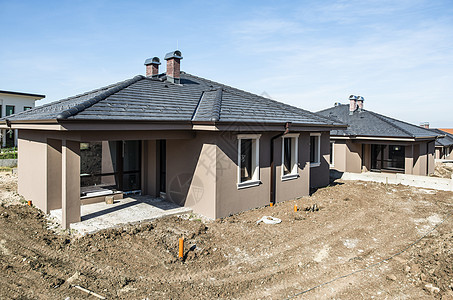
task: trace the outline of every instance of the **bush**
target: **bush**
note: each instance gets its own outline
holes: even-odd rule
[[[17,152],[7,152],[5,153],[0,153],[0,159],[17,159]]]

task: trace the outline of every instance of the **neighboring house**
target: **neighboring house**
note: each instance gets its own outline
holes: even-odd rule
[[[35,108],[0,121],[0,127],[8,125],[19,130],[19,193],[45,212],[62,207],[64,228],[70,223],[80,221],[80,198],[98,194],[109,189],[164,197],[177,204],[190,207],[197,212],[212,218],[218,218],[249,209],[309,194],[310,188],[329,184],[329,130],[337,128],[345,128],[345,125],[313,113],[180,71],[181,52],[176,51],[166,54],[167,72],[160,75],[158,70],[160,63],[157,57],[145,61],[147,77],[139,75],[131,79]]]
[[[453,134],[451,134],[442,130],[438,129],[430,129],[432,130],[438,134],[442,136],[436,140],[435,149],[435,159],[443,159],[452,160],[453,158]]]
[[[17,113],[22,112],[35,107],[35,101],[42,99],[46,96],[44,95],[32,94],[19,92],[7,91],[0,90],[0,118],[5,117]],[[1,138],[0,146],[4,148],[5,147],[12,147],[17,146],[17,130],[8,130],[2,129],[0,134]]]
[[[427,175],[434,172],[434,160],[435,142],[438,134],[430,130],[369,111],[363,109],[364,98],[351,95],[349,106],[336,103],[334,107],[320,111],[319,114],[349,125],[347,129],[331,130],[331,152],[330,161],[332,169],[342,172],[360,173],[369,171],[382,172],[390,172],[420,175]]]

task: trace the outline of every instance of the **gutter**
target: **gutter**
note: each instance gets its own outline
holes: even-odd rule
[[[280,133],[275,136],[271,138],[270,153],[271,159],[270,168],[271,172],[270,179],[270,203],[275,204],[276,201],[275,196],[275,191],[276,185],[274,165],[274,140],[278,138],[289,133],[289,128],[291,124],[291,122],[286,122],[285,125],[285,131],[281,133]]]

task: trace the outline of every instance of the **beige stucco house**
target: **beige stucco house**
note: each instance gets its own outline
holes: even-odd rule
[[[20,92],[8,91],[0,90],[0,118],[5,117],[17,113],[22,112],[35,107],[35,101],[45,98],[45,95],[33,94]],[[17,146],[17,137],[18,135],[17,130],[10,130],[2,129],[0,132],[0,139],[1,137],[0,147],[13,147]]]
[[[331,140],[329,161],[332,169],[341,172],[347,172],[358,173],[370,171],[377,172],[403,173],[417,175],[427,175],[434,172],[434,162],[435,142],[438,134],[430,130],[363,109],[363,97],[351,95],[349,99],[350,103],[346,105],[336,103],[334,107],[317,112],[326,117],[348,124],[346,129],[331,130]]]
[[[167,68],[166,73],[159,73],[160,60],[156,57],[146,60],[146,76],[139,75],[131,79],[32,109],[0,120],[0,126],[19,130],[19,193],[45,212],[62,207],[64,226],[80,221],[80,202],[101,198],[106,193],[137,193],[161,197],[212,218],[218,218],[249,209],[309,194],[309,188],[327,185],[329,181],[329,130],[346,127],[340,123],[310,112],[180,71],[181,52],[175,51],[166,54]]]

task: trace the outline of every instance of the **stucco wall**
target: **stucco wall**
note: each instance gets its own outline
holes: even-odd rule
[[[427,156],[428,162],[428,175],[431,174],[433,174],[435,169],[435,159],[434,155],[435,149],[435,142],[433,141],[429,142],[428,143],[428,158]]]
[[[6,116],[6,105],[11,105],[15,107],[15,113],[18,113],[24,111],[24,107],[35,107],[35,99],[29,97],[17,95],[13,95],[1,94],[0,92],[0,105],[2,105],[2,109],[1,116]]]
[[[196,139],[176,140],[167,140],[167,166],[166,170],[167,196],[169,200],[180,205],[190,207],[197,212],[212,218],[216,217],[215,197],[216,183],[216,157],[215,134],[208,132],[200,132],[196,134]]]
[[[270,202],[270,165],[271,161],[270,156],[271,138],[280,132],[267,133],[262,134],[260,138],[260,185],[246,188],[238,189],[237,184],[237,160],[238,154],[236,134],[221,133],[217,137],[217,174],[216,178],[217,188],[216,192],[217,198],[217,202],[216,217],[223,217],[253,208],[268,205]],[[309,133],[301,132],[298,141],[298,170],[299,178],[283,181],[281,176],[282,138],[275,139],[274,144],[275,185],[276,201],[280,202],[296,198],[301,196],[308,195],[309,191],[309,179],[310,175],[308,163],[309,157]],[[328,168],[325,174],[328,182]]]
[[[346,153],[346,172],[361,173],[362,171],[362,143],[353,143],[352,141],[348,140],[346,142],[346,148],[347,146]]]
[[[31,131],[20,130],[19,132],[18,147],[18,192],[28,201],[32,201],[34,205],[41,209],[41,210],[48,213],[48,208],[46,198],[47,190],[47,148],[46,139],[39,135]]]
[[[346,172],[346,153],[347,149],[346,142],[345,140],[333,140],[335,141],[333,150],[334,154],[334,164],[331,168],[340,172]]]
[[[329,183],[329,173],[330,165],[329,161],[330,153],[330,136],[329,132],[321,132],[320,155],[320,165],[315,167],[310,167],[310,187],[316,188],[318,187],[327,186]],[[308,154],[307,160],[309,160],[309,143],[304,145],[306,147]],[[309,134],[307,138],[309,138]]]

